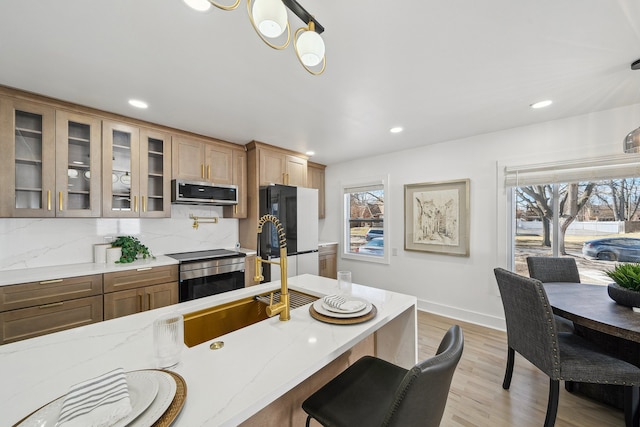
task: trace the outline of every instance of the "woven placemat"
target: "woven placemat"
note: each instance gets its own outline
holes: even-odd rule
[[[314,319],[327,323],[344,325],[362,323],[372,319],[376,316],[377,312],[376,306],[372,304],[372,309],[366,314],[361,316],[348,318],[341,318],[328,316],[320,313],[316,311],[312,303],[309,308],[310,314]]]
[[[158,370],[171,375],[175,381],[177,386],[175,395],[170,405],[164,413],[153,425],[153,427],[167,427],[171,425],[183,408],[187,393],[187,386],[185,380],[179,374],[166,370]]]

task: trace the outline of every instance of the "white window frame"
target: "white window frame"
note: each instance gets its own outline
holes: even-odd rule
[[[343,202],[342,219],[342,246],[341,257],[346,259],[370,262],[384,264],[389,264],[391,251],[390,244],[389,228],[390,223],[389,214],[391,209],[389,207],[390,196],[389,189],[389,176],[382,176],[384,177],[369,178],[342,184],[342,198]],[[364,189],[381,185],[384,193],[384,197],[385,205],[383,222],[384,256],[376,256],[363,254],[353,253],[349,251],[350,245],[349,230],[348,223],[350,219],[350,207],[348,194],[356,192],[360,189]]]

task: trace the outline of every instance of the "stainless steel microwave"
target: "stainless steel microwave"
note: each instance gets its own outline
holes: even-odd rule
[[[234,205],[238,204],[238,188],[234,185],[222,185],[205,182],[190,181],[184,180],[179,180],[173,179],[171,187],[172,199],[172,203],[177,204],[215,205]]]

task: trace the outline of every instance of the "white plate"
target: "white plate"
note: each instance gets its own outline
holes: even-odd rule
[[[157,379],[159,386],[158,392],[156,398],[146,410],[127,427],[147,427],[152,425],[161,417],[171,404],[175,395],[177,388],[177,384],[171,375],[165,372],[157,371],[143,371],[153,374]]]
[[[365,308],[357,312],[353,313],[339,313],[334,311],[330,311],[324,308],[322,299],[318,299],[313,303],[313,307],[316,311],[316,312],[325,316],[337,318],[351,318],[363,316],[369,313],[373,308],[372,304],[363,299],[367,304]]]
[[[361,311],[365,309],[367,305],[367,301],[358,298],[352,297],[347,297],[349,300],[360,301],[364,303],[359,309],[346,310],[328,305],[323,299],[322,305],[326,310],[338,313],[343,313],[347,314],[352,313],[356,313]]]
[[[157,377],[153,376],[153,371],[135,371],[126,374],[132,410],[127,416],[116,423],[111,427],[122,427],[126,426],[148,408],[154,400],[158,392],[159,384]],[[34,413],[28,418],[18,425],[20,427],[54,427],[58,419],[65,396],[63,396],[48,404]]]

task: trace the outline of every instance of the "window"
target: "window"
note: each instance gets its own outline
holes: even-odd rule
[[[385,202],[387,179],[380,179],[367,182],[343,186],[344,204],[344,242],[342,254],[345,258],[364,260],[375,262],[389,263],[389,256],[387,222],[385,215]]]
[[[640,262],[640,177],[640,168],[637,156],[626,156],[577,161],[568,164],[551,164],[505,169],[506,185],[512,187],[512,236],[513,242],[512,259],[515,271],[528,276],[526,256],[557,256],[574,258],[578,265],[582,283],[605,284],[612,281],[603,272],[614,267],[617,262]]]

